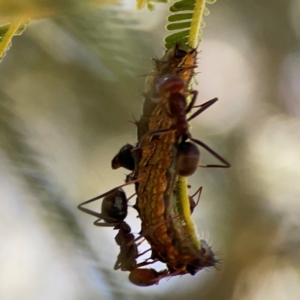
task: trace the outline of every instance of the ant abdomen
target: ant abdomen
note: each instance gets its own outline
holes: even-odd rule
[[[135,167],[135,161],[133,155],[132,150],[135,147],[129,144],[126,144],[120,149],[118,153],[112,160],[112,169],[117,169],[121,167],[123,167],[131,171],[133,171]]]
[[[165,75],[159,78],[156,83],[156,89],[157,93],[161,96],[163,96],[168,93],[176,93],[184,89],[185,88],[185,84],[184,82],[179,76],[168,74],[169,75]]]
[[[106,222],[109,223],[116,223],[116,221],[122,221],[126,218],[128,210],[127,198],[125,192],[120,188],[115,191],[104,197],[101,208],[102,219]]]
[[[177,145],[176,171],[179,176],[189,176],[191,175],[198,169],[199,165],[200,156],[200,152],[197,146],[194,144],[190,142],[181,142],[181,143]]]
[[[129,277],[130,282],[138,286],[149,286],[153,285],[158,284],[160,279],[165,278],[168,273],[168,271],[166,270],[158,272],[155,270],[151,268],[152,269],[135,269],[130,272]]]

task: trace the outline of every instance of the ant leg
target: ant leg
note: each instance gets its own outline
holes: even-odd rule
[[[187,113],[189,113],[194,106],[195,103],[197,98],[198,92],[199,91],[193,90],[189,92],[193,95],[192,98],[185,111]]]
[[[139,268],[139,267],[148,265],[158,262],[158,260],[153,260],[150,262],[146,260],[145,261],[137,264],[137,268]]]
[[[144,136],[148,135],[147,134],[152,136],[157,135],[159,135],[167,133],[171,131],[177,132],[176,131],[176,129],[172,129],[168,128],[170,129],[164,129],[151,131],[147,132]]]
[[[107,223],[101,222],[103,223],[99,222],[103,219],[101,218],[97,219],[93,224],[96,226],[103,227],[113,227],[117,225],[117,223]],[[110,219],[106,217],[106,220],[108,220]],[[114,221],[116,220],[111,220]]]
[[[138,122],[138,120],[134,117],[136,116],[132,115],[133,121],[128,121],[128,122],[133,124],[137,126]]]
[[[101,214],[86,208],[78,206],[78,209],[90,215],[94,216],[98,218],[98,220],[101,220],[102,219],[102,215]],[[84,203],[80,204],[81,205]]]
[[[157,130],[149,132],[147,133],[150,135],[158,135],[166,133],[172,130],[170,129],[160,129],[162,130]]]
[[[127,200],[127,202],[130,202],[128,201],[136,195],[136,194],[135,192],[134,194],[130,196]]]
[[[141,256],[145,254],[150,251],[151,251],[151,248],[148,249],[141,253],[139,253],[137,257]]]
[[[218,101],[218,98],[214,98],[214,99],[208,101],[203,104],[199,105],[201,106],[200,109],[199,109],[188,118],[187,121],[190,121],[196,117],[203,112],[217,101]]]
[[[199,187],[197,191],[191,196],[189,197],[193,198],[194,197],[199,193],[198,199],[197,202],[198,204],[202,191],[203,187],[201,187],[203,186]]]
[[[220,161],[224,164],[222,165],[213,165],[215,164],[209,165],[205,165],[201,167],[214,168],[218,168],[216,167],[223,168],[227,168],[231,167],[230,163],[228,162],[213,150],[208,146],[204,143],[199,140],[192,138],[189,139],[205,149],[214,156]]]
[[[145,237],[143,240],[138,243],[136,243],[136,246],[140,246],[145,240]]]
[[[194,208],[197,206],[200,200],[201,195],[203,187],[201,187],[191,196],[190,197],[192,198],[196,196],[197,194],[198,193],[199,193],[198,197],[197,202],[195,202]]]
[[[141,142],[142,141],[144,141],[142,140],[149,136],[152,137],[152,136],[164,134],[169,132],[172,131],[176,132],[176,129],[168,128],[170,129],[164,129],[149,131],[143,135]],[[131,151],[135,151],[139,150],[139,148],[135,148]]]

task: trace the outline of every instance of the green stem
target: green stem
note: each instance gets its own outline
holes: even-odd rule
[[[202,21],[203,14],[205,7],[205,0],[196,0],[195,7],[191,23],[191,28],[190,30],[188,43],[190,47],[195,48],[198,46],[199,42],[199,34],[200,28]]]
[[[0,44],[0,61],[5,54],[10,44],[13,37],[16,33],[23,21],[23,19],[19,19],[15,20],[11,23],[9,28],[7,32],[5,34]]]

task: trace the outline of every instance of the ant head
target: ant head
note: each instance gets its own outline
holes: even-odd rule
[[[134,158],[132,152],[131,152],[134,147],[128,143],[121,148],[116,156],[112,159],[112,164],[111,162],[112,168],[113,169],[117,169],[121,167],[123,167],[129,170],[133,171],[134,169],[135,161],[134,163]]]
[[[197,146],[194,144],[190,142],[181,142],[177,147],[177,151],[176,168],[177,174],[181,176],[189,176],[193,174],[197,169],[199,165],[200,156],[200,152]]]
[[[174,52],[173,56],[174,58],[178,58],[182,59],[189,55],[196,53],[197,53],[197,48],[191,48],[188,44],[184,43],[177,42],[174,47]]]
[[[128,207],[127,202],[127,198],[125,192],[120,188],[119,188],[114,191],[105,197],[104,197],[101,208],[102,219],[108,223],[115,223],[119,221],[123,221],[126,218],[127,214]]]
[[[181,44],[177,43],[176,43],[174,47],[174,52],[173,57],[177,59],[181,59],[186,57],[188,53],[186,50],[180,48],[181,46]]]
[[[121,246],[125,239],[126,235],[129,235],[131,231],[131,229],[129,225],[125,222],[123,222],[118,224],[113,228],[115,229],[119,229],[119,231],[115,237],[115,240],[117,244]]]
[[[183,80],[178,76],[177,75],[168,74],[166,75],[160,76],[156,82],[156,85],[155,85],[157,93],[161,96],[165,96],[163,95],[170,93],[175,93],[185,88],[185,84]]]

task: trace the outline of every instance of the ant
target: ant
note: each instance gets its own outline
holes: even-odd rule
[[[130,271],[138,267],[143,266],[150,263],[144,262],[137,265],[136,258],[146,253],[146,251],[139,254],[138,251],[134,236],[131,232],[130,226],[124,221],[127,215],[128,205],[127,203],[131,197],[127,199],[126,195],[121,187],[117,187],[101,195],[81,203],[77,208],[82,211],[98,218],[94,223],[94,225],[104,227],[114,227],[114,229],[119,230],[115,238],[116,243],[120,246],[120,253],[114,267],[115,270],[120,269],[123,271]],[[84,205],[99,199],[104,197],[101,208],[101,213],[98,213],[89,209],[82,207]],[[102,220],[105,222],[100,222]]]
[[[104,193],[91,199],[85,201],[78,205],[78,209],[86,213],[98,218],[94,223],[94,225],[104,227],[115,227],[124,221],[127,215],[128,209],[128,201],[137,194],[134,194],[127,199],[125,192],[122,188],[130,184],[136,183],[142,180],[144,178],[140,177],[140,178],[133,180],[127,182]],[[82,206],[95,201],[104,197],[101,208],[101,213],[96,212],[86,208]],[[100,222],[102,220],[105,222]],[[118,227],[114,229],[119,229]]]
[[[129,271],[135,269],[137,264],[136,262],[136,258],[138,254],[137,244],[133,243],[134,239],[134,235],[131,233],[131,229],[129,225],[127,223],[123,222],[117,227],[119,227],[119,231],[115,238],[116,243],[120,246],[120,252],[117,258],[117,260],[114,266],[114,270],[120,269],[123,271]]]
[[[127,205],[128,200],[125,193],[121,187],[109,191],[101,195],[86,201],[78,205],[78,209],[84,212],[94,216],[98,218],[94,223],[94,225],[104,227],[114,227],[116,228],[119,224],[123,222],[127,215],[128,211],[128,203]],[[101,207],[101,213],[98,213],[89,209],[82,207],[84,205],[92,202],[101,198],[104,197]],[[105,222],[100,222],[102,220]]]
[[[114,229],[118,229],[119,231],[115,238],[116,242],[121,248],[121,253],[124,252],[124,244],[126,247],[126,238],[132,236],[134,240],[134,236],[130,234],[131,230],[130,226],[123,220],[127,217],[128,207],[128,200],[125,193],[122,188],[116,188],[112,190],[99,196],[81,203],[78,207],[81,211],[85,212],[98,218],[94,223],[94,225],[104,227],[114,227]],[[123,259],[125,255],[119,256],[114,268],[115,269],[130,270],[136,266],[135,255],[137,251],[136,244],[129,246],[127,252],[131,255],[127,255],[126,260]],[[81,206],[101,198],[104,197],[101,208],[101,213],[98,213]],[[105,222],[100,222],[102,220]]]
[[[140,267],[153,263],[146,260],[144,262],[138,263],[136,261],[138,257],[143,255],[151,249],[149,249],[141,253],[138,252],[138,245],[134,236],[131,232],[131,227],[126,223],[124,222],[120,224],[120,229],[118,233],[115,238],[116,243],[120,246],[120,252],[117,258],[117,260],[114,266],[114,270],[120,269],[123,271],[132,271]]]
[[[167,99],[169,106],[169,111],[164,107],[166,114],[171,118],[175,120],[174,128],[158,130],[151,133],[153,135],[160,134],[175,129],[177,134],[177,138],[181,139],[179,144],[177,146],[177,157],[176,164],[177,174],[183,176],[188,176],[194,173],[198,167],[198,163],[200,158],[200,153],[195,144],[197,144],[205,149],[223,163],[223,165],[217,165],[213,164],[203,166],[205,167],[214,167],[229,168],[230,164],[223,158],[203,142],[192,137],[189,128],[188,122],[196,117],[216,102],[219,98],[215,98],[204,103],[197,107],[201,107],[189,117],[186,116],[193,109],[197,96],[198,92],[194,90],[188,92],[193,96],[190,102],[187,106],[186,96],[184,93],[186,86],[184,82],[179,76],[169,74],[161,77],[156,81],[156,90],[160,98]],[[190,139],[193,143],[186,141]]]

